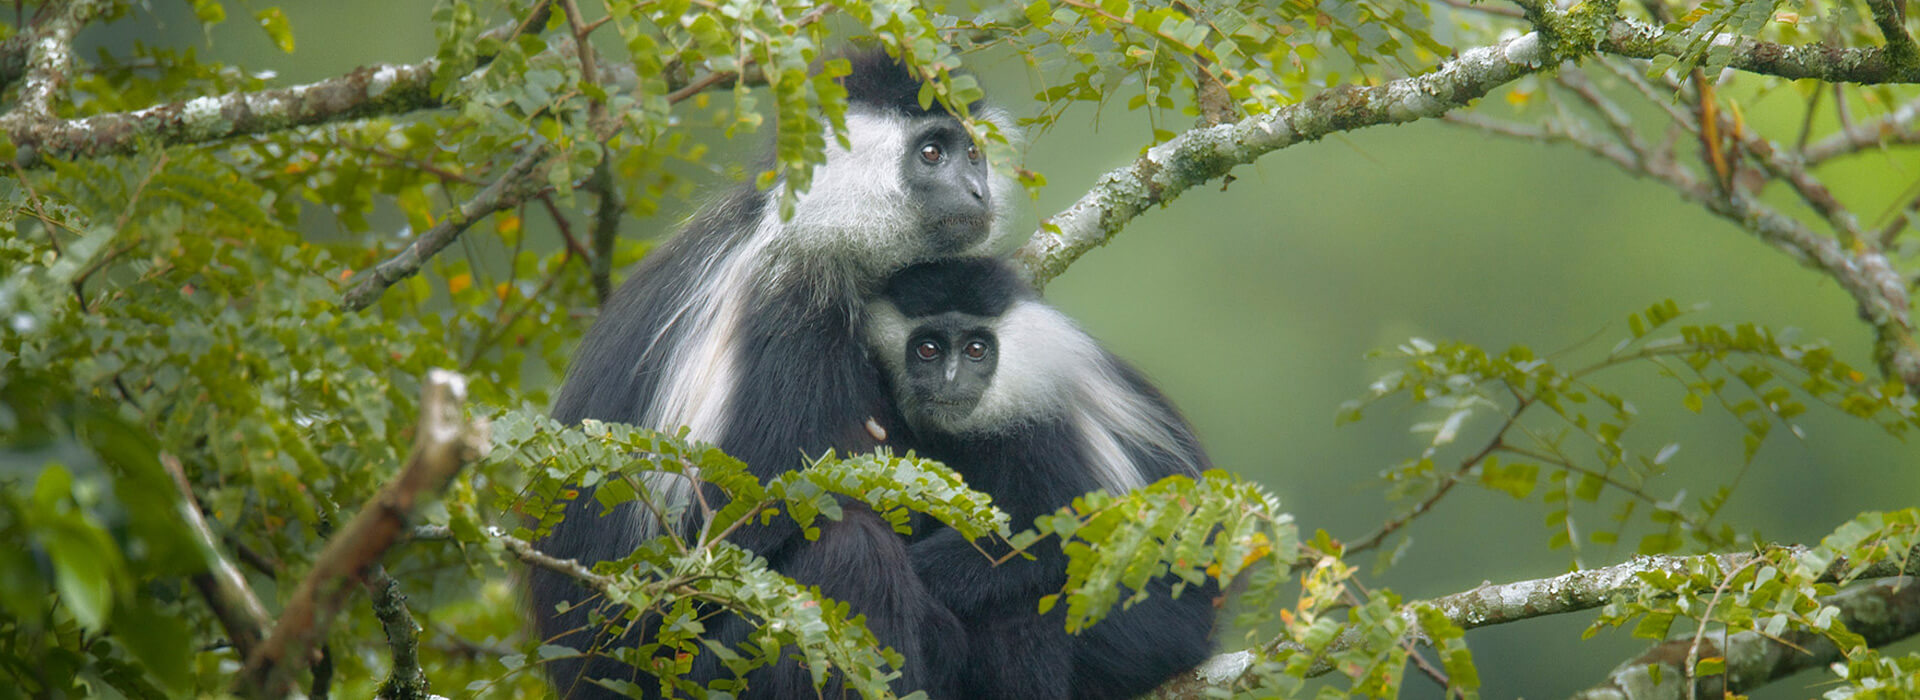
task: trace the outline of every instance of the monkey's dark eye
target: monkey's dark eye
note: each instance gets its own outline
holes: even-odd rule
[[[964,354],[970,359],[976,361],[982,360],[987,354],[988,349],[986,343],[976,340],[967,344],[963,350]]]
[[[931,340],[922,340],[914,348],[913,352],[917,358],[923,361],[932,361],[938,359],[941,354],[941,349],[938,343]]]
[[[926,162],[931,164],[938,163],[944,158],[944,150],[937,144],[933,143],[929,143],[922,146],[919,153],[921,158]]]
[[[981,155],[977,145],[969,144],[966,154],[970,162],[979,162]]]

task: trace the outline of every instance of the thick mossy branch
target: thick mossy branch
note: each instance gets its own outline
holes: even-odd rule
[[[1920,60],[1902,59],[1885,47],[1845,48],[1821,44],[1785,45],[1723,35],[1714,42],[1732,48],[1727,68],[1790,79],[1815,79],[1827,82],[1873,84],[1920,82]],[[1637,20],[1621,19],[1614,22],[1598,44],[1600,52],[1632,58],[1680,57],[1690,55],[1685,37]]]
[[[1409,602],[1401,607],[1401,614],[1418,630],[1417,607],[1430,606],[1463,630],[1599,608],[1623,596],[1640,595],[1643,574],[1659,572],[1679,576],[1698,570],[1735,571],[1769,554],[1743,553],[1691,556],[1640,556],[1622,564],[1573,572],[1548,578],[1492,584],[1422,602]],[[1218,655],[1192,672],[1176,678],[1155,691],[1151,697],[1168,700],[1205,697],[1206,689],[1237,680],[1256,660],[1254,652],[1238,651]],[[1824,583],[1880,578],[1895,582],[1906,581],[1908,589],[1916,588],[1913,577],[1920,576],[1920,549],[1863,564],[1842,559],[1831,561],[1815,580]],[[1908,591],[1899,601],[1903,607],[1881,617],[1920,620],[1920,596]],[[1920,633],[1920,622],[1895,625],[1886,640],[1898,640]],[[1330,644],[1329,651],[1346,648],[1362,641],[1351,628]],[[1811,551],[1804,547],[1780,548],[1786,556],[1799,557]],[[1334,669],[1323,664],[1314,668],[1315,676]],[[1886,585],[1884,581],[1857,590],[1871,590]]]
[[[43,158],[63,159],[125,155],[156,145],[167,146],[208,142],[238,136],[274,132],[297,127],[438,108],[444,105],[429,88],[439,63],[432,59],[416,64],[363,67],[338,77],[286,88],[232,93],[71,120],[47,119],[24,108],[0,118],[0,127],[19,150],[18,163],[31,166]]]
[[[1841,649],[1824,634],[1803,630],[1790,630],[1776,636],[1749,630],[1728,635],[1716,631],[1700,636],[1697,641],[1691,636],[1662,642],[1612,671],[1603,683],[1574,695],[1575,700],[1678,700],[1717,697],[1750,692],[1773,681],[1810,668],[1823,667],[1847,658]],[[1874,648],[1920,634],[1920,580],[1910,576],[1889,578],[1852,588],[1821,599],[1821,603],[1839,609],[1836,619]],[[1686,659],[1724,659],[1724,672],[1694,677],[1687,672]]]
[[[406,605],[407,597],[401,590],[399,582],[391,577],[382,565],[375,563],[367,568],[360,581],[371,598],[373,610],[386,636],[392,665],[387,679],[382,685],[376,697],[388,700],[423,700],[430,697],[428,680],[420,665],[419,652],[419,626]]]

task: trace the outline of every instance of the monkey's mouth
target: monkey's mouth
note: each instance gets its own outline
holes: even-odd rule
[[[936,244],[943,254],[961,252],[978,244],[986,238],[990,230],[990,222],[987,217],[975,214],[955,214],[934,219],[928,227],[934,235]]]

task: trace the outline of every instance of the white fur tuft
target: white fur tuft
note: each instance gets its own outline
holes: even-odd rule
[[[974,412],[967,417],[959,432],[980,431],[1019,422],[1027,417],[1065,415],[1080,432],[1088,450],[1098,458],[1095,475],[1105,489],[1117,494],[1146,484],[1142,469],[1129,455],[1128,447],[1157,450],[1177,456],[1189,452],[1179,444],[1177,419],[1134,389],[1097,343],[1062,313],[1038,301],[1017,302],[998,321],[994,329],[1000,349],[994,379]]]

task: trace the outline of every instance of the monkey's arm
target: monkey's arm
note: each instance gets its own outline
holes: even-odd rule
[[[1015,555],[996,566],[991,558],[954,530],[943,529],[911,545],[910,555],[915,572],[937,598],[957,615],[967,618],[990,609],[1018,605],[1034,611],[1041,596],[1058,591],[1065,581],[1065,557],[1052,541],[1038,543],[1028,550],[1033,559]],[[1007,553],[1002,544],[998,549],[988,545],[988,552],[999,558]]]

